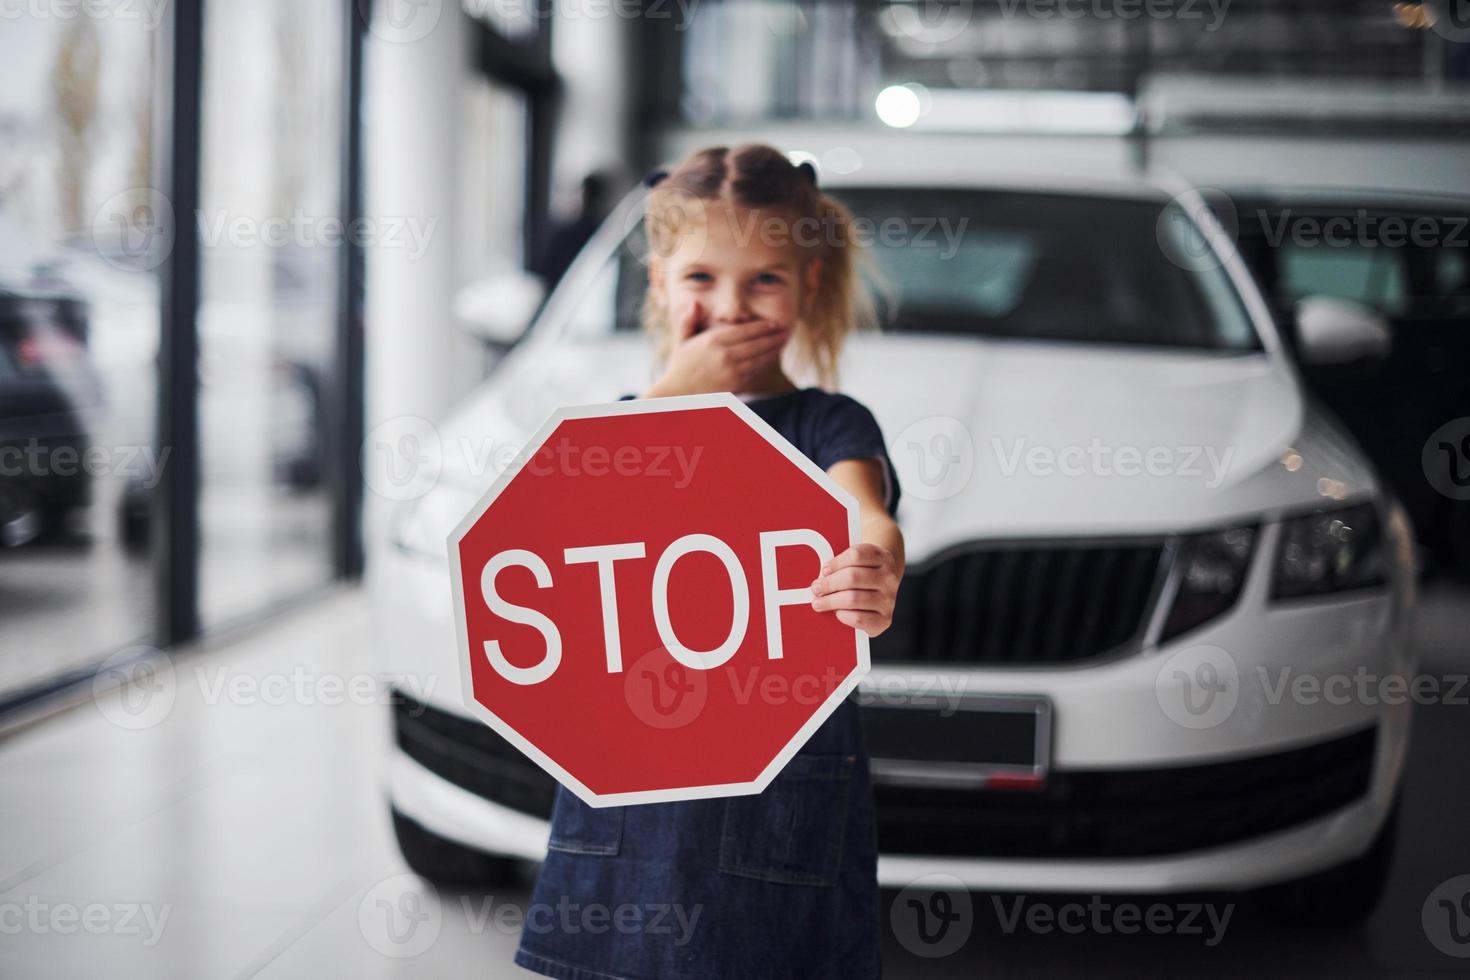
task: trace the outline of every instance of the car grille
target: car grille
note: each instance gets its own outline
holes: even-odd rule
[[[521,751],[483,722],[463,718],[424,704],[401,690],[394,689],[392,698],[395,742],[410,758],[442,778],[480,796],[525,813],[544,818],[550,815],[556,787],[554,779],[529,759]]]
[[[1171,553],[1163,539],[1106,544],[1078,543],[1031,545],[992,543],[961,546],[905,572],[890,628],[870,643],[874,661],[1017,665],[1073,663],[1098,657],[1129,643],[1142,633],[1165,572],[1165,555]]]
[[[1117,858],[1175,854],[1234,843],[1296,826],[1363,799],[1370,786],[1377,734],[1374,727],[1347,736],[1301,748],[1241,760],[1163,769],[1049,773],[1044,789],[1036,793],[922,788],[874,782],[880,850],[886,854],[1022,858]]]

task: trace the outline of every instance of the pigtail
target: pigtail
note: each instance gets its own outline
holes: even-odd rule
[[[851,213],[846,206],[824,192],[819,195],[817,218],[821,229],[820,244],[815,256],[822,263],[816,292],[803,316],[805,328],[795,336],[793,370],[810,370],[821,387],[836,388],[840,355],[848,335],[855,330],[874,330],[878,324],[877,311],[865,279],[878,283],[881,279],[871,255],[857,238]]]

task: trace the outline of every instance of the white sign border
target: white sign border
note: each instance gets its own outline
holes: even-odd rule
[[[722,392],[569,406],[556,409],[525,444],[534,448],[522,453],[497,479],[446,538],[450,572],[464,707],[593,808],[759,794],[764,790],[870,671],[869,638],[861,629],[853,628],[857,665],[817,708],[755,780],[749,782],[597,795],[474,697],[464,587],[458,549],[461,541],[563,421],[723,407],[733,412],[844,507],[848,515],[849,544],[861,542],[860,505],[853,496],[732,393]]]

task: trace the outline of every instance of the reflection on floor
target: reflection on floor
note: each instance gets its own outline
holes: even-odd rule
[[[409,944],[384,934],[383,901],[402,903],[405,869],[394,847],[380,780],[387,714],[371,697],[343,696],[375,672],[365,595],[349,590],[289,616],[227,649],[176,658],[146,702],[104,701],[25,730],[0,746],[0,977],[491,977],[527,975],[509,963],[527,888],[492,895],[426,894],[418,909],[434,928]],[[1436,705],[1419,711],[1396,867],[1388,899],[1364,929],[1344,935],[1303,935],[1277,925],[1249,901],[1227,895],[1216,902],[1237,904],[1221,942],[1207,946],[1205,935],[1128,935],[1006,929],[1015,899],[974,895],[974,930],[962,949],[940,959],[919,959],[885,930],[886,975],[939,977],[1096,975],[1416,975],[1465,967],[1428,943],[1419,915],[1430,890],[1452,875],[1470,873],[1470,840],[1464,832],[1470,785],[1462,750],[1470,741],[1470,706]],[[1465,603],[1461,594],[1443,591],[1432,598],[1421,643],[1431,667],[1464,674]]]
[[[123,646],[150,632],[153,596],[152,568],[146,548],[124,549],[117,528],[118,490],[99,481],[97,502],[79,516],[81,533],[67,540],[38,542],[0,552],[0,701],[42,679],[82,668],[90,669]],[[296,493],[262,482],[206,487],[201,500],[201,613],[205,624],[217,624],[326,581],[331,573],[329,551],[330,507],[324,490]]]

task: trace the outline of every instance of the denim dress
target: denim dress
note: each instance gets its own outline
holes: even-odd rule
[[[853,980],[880,976],[880,921],[875,814],[869,770],[855,693],[842,702],[762,793],[725,798],[594,808],[558,785],[551,819],[548,849],[527,909],[515,962],[537,973],[572,980],[663,980],[667,978],[827,978]],[[887,510],[895,514],[900,487],[877,423],[866,407],[846,396],[811,388],[747,401],[748,406],[824,470],[843,458],[878,457],[885,465]]]

